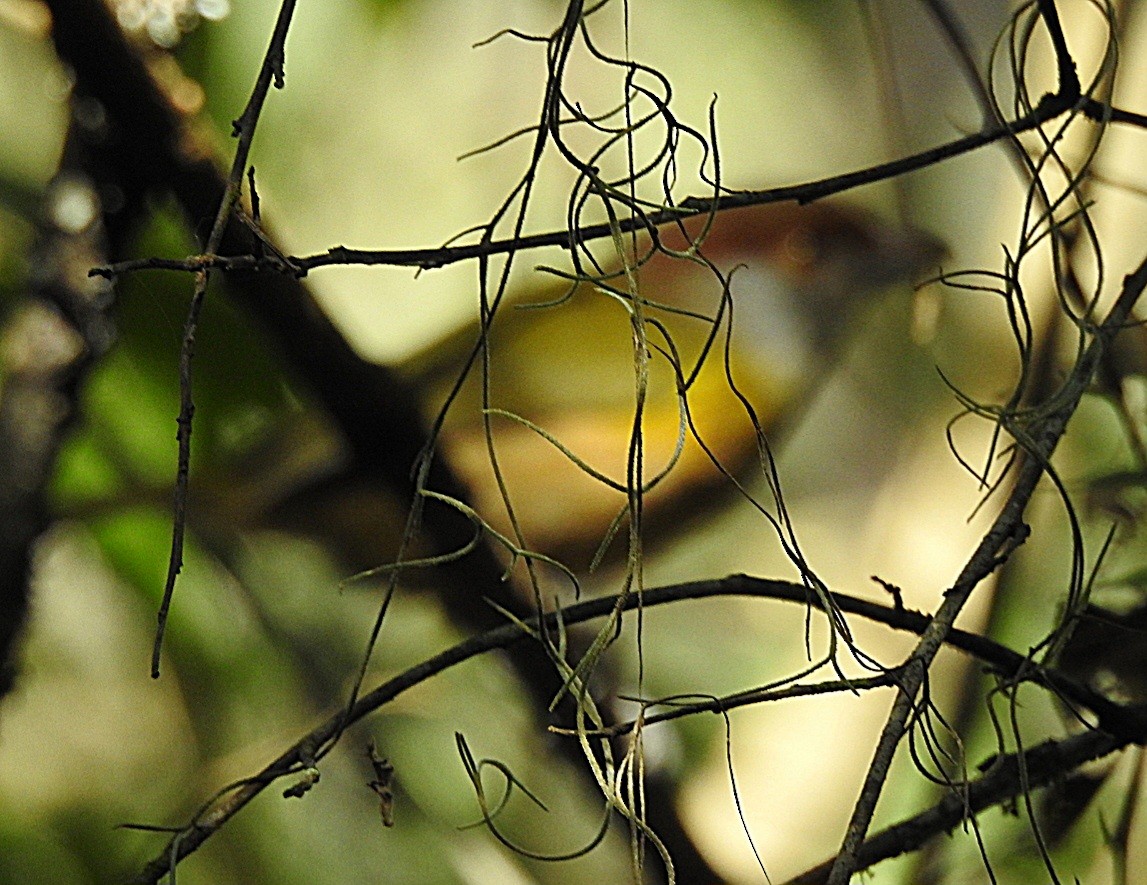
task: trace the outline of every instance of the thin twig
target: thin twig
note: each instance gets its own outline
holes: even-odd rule
[[[177,420],[178,462],[174,494],[172,542],[163,595],[158,611],[151,666],[151,677],[159,678],[162,646],[169,611],[177,577],[182,568],[190,462],[190,448],[194,409],[192,393],[192,361],[196,334],[210,278],[210,268],[204,265],[196,273],[195,288],[184,326],[179,366],[180,410]],[[241,116],[233,122],[233,133],[238,142],[226,189],[203,252],[209,256],[218,250],[232,212],[241,194],[243,177],[261,110],[272,84],[278,89],[284,86],[285,42],[297,0],[283,0],[271,39],[249,100]]]
[[[901,159],[818,180],[762,190],[729,192],[717,197],[687,197],[672,209],[648,212],[640,218],[620,217],[615,226],[605,223],[504,239],[491,239],[469,245],[399,250],[365,250],[336,246],[323,253],[287,258],[286,263],[272,256],[259,259],[252,255],[222,256],[207,253],[186,259],[147,258],[125,261],[93,269],[90,273],[107,277],[145,269],[199,272],[205,269],[287,271],[302,276],[317,268],[348,265],[409,267],[425,270],[435,269],[466,261],[549,247],[571,249],[573,245],[677,222],[690,218],[743,207],[793,201],[802,205],[859,187],[915,171],[1042,126],[1072,108],[1062,99],[1048,95],[1033,112],[1020,119],[986,129]],[[1083,102],[1082,111],[1087,118],[1147,128],[1147,117],[1090,99]]]

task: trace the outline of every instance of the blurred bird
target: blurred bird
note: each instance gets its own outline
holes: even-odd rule
[[[643,497],[643,527],[655,531],[710,498],[725,478],[713,461],[734,476],[758,457],[757,427],[768,433],[787,423],[842,353],[850,325],[874,295],[913,278],[943,252],[934,239],[918,231],[893,228],[859,209],[832,202],[801,206],[786,204],[741,209],[716,215],[707,231],[702,217],[660,231],[664,249],[626,272],[615,255],[602,276],[573,286],[549,279],[544,290],[516,293],[495,315],[488,330],[490,429],[502,479],[528,547],[584,568],[626,509],[633,440],[640,426],[643,482],[666,473]],[[450,410],[439,448],[473,491],[472,507],[501,532],[512,532],[491,463],[482,406],[480,367],[475,365]],[[479,337],[476,325],[458,332],[399,368],[425,393],[428,415],[438,412]],[[638,367],[647,360],[648,376],[638,422]],[[635,249],[640,259],[649,251],[647,243]],[[670,254],[695,250],[693,258]]]

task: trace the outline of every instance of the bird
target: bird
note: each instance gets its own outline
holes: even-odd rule
[[[853,322],[876,295],[919,274],[943,254],[943,246],[926,232],[885,222],[872,212],[844,202],[824,201],[802,206],[790,203],[744,207],[669,225],[656,238],[638,237],[627,259],[608,247],[578,281],[537,274],[537,284],[516,288],[481,330],[477,320],[397,367],[423,394],[428,421],[435,421],[449,398],[437,446],[471,491],[470,505],[487,526],[525,548],[584,569],[612,547],[629,522],[639,440],[642,528],[651,534],[678,525],[682,511],[710,498],[758,459],[760,438],[790,422],[844,351]],[[488,352],[487,400],[478,361],[466,362],[481,337]]]

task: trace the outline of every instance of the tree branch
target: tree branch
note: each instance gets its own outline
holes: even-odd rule
[[[323,253],[285,258],[273,256],[258,257],[254,252],[200,255],[185,259],[150,258],[129,260],[95,268],[90,272],[107,277],[145,269],[197,272],[206,268],[237,271],[270,270],[303,276],[321,267],[350,265],[411,267],[425,270],[436,269],[461,262],[550,247],[572,249],[572,244],[607,238],[618,232],[648,231],[655,234],[657,227],[694,217],[744,207],[790,201],[805,204],[866,185],[915,171],[1032,130],[1053,120],[1074,107],[1060,97],[1048,95],[1031,114],[1017,120],[988,127],[981,131],[898,160],[814,181],[759,190],[729,192],[719,197],[687,197],[674,207],[633,217],[620,217],[613,222],[458,246],[396,250],[365,250],[336,246]],[[1085,99],[1081,110],[1091,120],[1121,123],[1147,129],[1147,116],[1109,106],[1093,99]]]
[[[715,597],[746,596],[810,605],[823,611],[821,600],[801,584],[736,575],[721,579],[686,583],[646,590],[641,595],[611,596],[576,604],[540,619],[532,618],[520,625],[506,624],[458,644],[383,683],[362,696],[346,716],[341,712],[319,725],[254,776],[221,793],[218,801],[212,801],[148,864],[139,878],[145,882],[155,882],[203,843],[227,821],[277,779],[298,772],[315,748],[323,744],[341,727],[356,722],[435,675],[482,654],[519,643],[534,644],[529,632],[573,625],[609,615],[620,605],[623,611]],[[1114,742],[1112,749],[1147,740],[1147,706],[1125,707],[1115,704],[1056,671],[1034,666],[1028,659],[981,636],[953,629],[943,641],[985,661],[1007,677],[1027,673],[1053,686],[1065,696],[1089,707],[1097,714],[1100,732]],[[929,630],[932,620],[927,615],[877,604],[839,593],[828,594],[838,610],[883,623],[900,630],[920,633]],[[719,703],[706,707],[700,705],[693,712],[723,712]]]
[[[100,0],[48,0],[54,17],[53,35],[60,57],[75,72],[77,92],[101,102],[116,133],[116,150],[103,161],[114,166],[108,174],[124,195],[125,208],[104,218],[107,227],[117,233],[114,243],[125,240],[124,231],[139,224],[149,192],[171,190],[193,227],[217,213],[227,187],[205,146],[195,144],[183,121],[157,87]],[[264,327],[291,374],[310,390],[350,444],[354,472],[409,499],[416,493],[409,472],[428,442],[416,391],[389,369],[361,359],[302,284],[288,275],[237,271],[227,277],[228,290]],[[484,543],[462,562],[437,570],[444,583],[443,601],[451,616],[464,626],[484,629],[500,622],[481,597],[485,596],[510,610],[527,614],[502,580],[503,566]],[[427,508],[421,528],[438,554],[464,548],[474,536],[471,521],[451,507]],[[465,501],[469,493],[441,456],[433,459],[427,485],[445,495]],[[222,250],[255,254],[256,240],[248,228],[233,218],[224,227]]]
[[[345,437],[352,451],[351,473],[411,501],[422,500],[410,469],[431,449],[416,390],[388,368],[362,360],[300,281],[291,274],[257,272],[265,266],[257,262],[227,276],[227,290],[263,325],[291,373],[308,387]],[[60,57],[75,72],[75,90],[102,103],[115,130],[117,150],[106,157],[125,200],[125,209],[105,221],[120,232],[133,226],[146,211],[148,192],[171,190],[195,230],[205,218],[216,218],[228,188],[205,145],[197,144],[187,126],[156,85],[100,0],[47,0],[54,18],[53,37]],[[484,541],[465,556],[435,570],[444,609],[462,628],[482,630],[503,623],[491,603],[525,618],[532,611],[504,577],[504,566]],[[563,683],[541,645],[522,642],[507,651],[512,666],[529,692],[541,720]],[[473,544],[474,526],[455,508],[433,503],[421,511],[420,537],[427,539],[434,553],[454,552]],[[686,836],[668,792],[654,803],[660,826],[677,830],[679,837],[674,847],[680,866],[708,879],[716,876]],[[468,490],[440,454],[434,454],[420,483],[450,499],[469,500]],[[259,240],[232,215],[224,226],[219,251],[230,254],[260,255]],[[561,747],[587,776],[587,788],[595,789],[577,744],[561,741]],[[202,262],[196,272],[211,269],[210,262]]]
[[[891,714],[882,733],[829,881],[833,885],[846,885],[855,869],[856,853],[863,842],[896,749],[907,729],[918,693],[934,657],[953,628],[954,621],[976,586],[996,569],[1027,536],[1028,529],[1023,520],[1024,511],[1070,419],[1092,381],[1105,349],[1128,321],[1132,309],[1147,283],[1147,258],[1134,273],[1126,277],[1122,291],[1102,324],[1095,329],[1092,343],[1077,362],[1057,396],[1053,410],[1028,431],[1014,487],[999,514],[951,588],[946,591],[944,601],[929,624],[905,666]]]
[[[157,624],[153,646],[151,672],[153,678],[159,678],[162,647],[168,615],[177,577],[182,568],[194,411],[192,381],[192,368],[195,339],[210,279],[210,269],[204,267],[195,275],[195,287],[184,325],[179,365],[180,409],[177,421],[178,461],[174,492],[172,540],[165,584],[157,615]],[[241,116],[233,125],[238,142],[230,173],[204,250],[209,254],[218,251],[241,193],[243,178],[261,110],[272,83],[278,88],[283,88],[285,44],[296,0],[283,0],[272,36],[249,100]]]
[[[939,834],[949,832],[969,818],[992,806],[1010,801],[1027,789],[1045,786],[1062,778],[1064,774],[1086,763],[1125,748],[1130,742],[1102,731],[1088,731],[1057,741],[1047,741],[1023,752],[1000,756],[991,761],[984,776],[965,785],[956,785],[933,807],[887,828],[865,840],[856,852],[856,871],[865,870],[879,862],[917,849]],[[789,880],[785,885],[824,885],[834,862],[832,858]]]

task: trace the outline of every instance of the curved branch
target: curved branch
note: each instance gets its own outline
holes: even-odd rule
[[[490,630],[456,645],[385,682],[363,695],[349,712],[340,711],[305,736],[254,776],[241,782],[219,801],[211,803],[146,866],[139,879],[152,884],[198,847],[275,780],[294,773],[309,764],[314,748],[326,742],[338,729],[358,721],[419,684],[448,669],[483,654],[530,638],[527,631],[556,629],[560,623],[567,626],[607,616],[616,610],[621,597],[609,596],[573,605],[540,621],[536,618]],[[984,637],[954,629],[944,639],[949,645],[971,654],[1011,678],[1027,672],[1054,688],[1067,698],[1091,709],[1099,719],[1099,731],[1118,747],[1147,740],[1147,708],[1119,706],[1062,674],[1035,666],[1027,658]],[[721,579],[683,583],[629,595],[621,604],[623,609],[648,608],[681,601],[733,596],[747,596],[810,605],[823,611],[821,599],[801,584],[735,575]],[[909,632],[922,633],[932,621],[922,613],[872,603],[846,594],[833,593],[828,596],[839,610]]]

